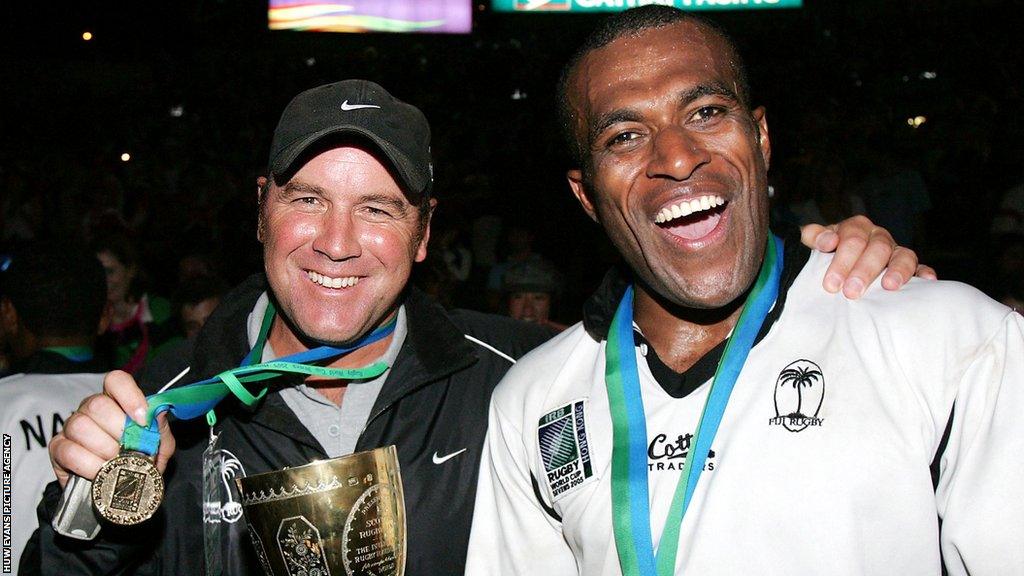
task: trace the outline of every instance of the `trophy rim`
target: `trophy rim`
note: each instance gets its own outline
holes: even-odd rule
[[[393,456],[396,463],[398,463],[397,452],[397,448],[394,444],[348,454],[332,458],[315,460],[303,465],[283,468],[240,477],[235,479],[241,490],[243,483],[250,480],[257,481],[262,478],[288,471],[296,471],[301,472],[312,469],[343,460],[361,456],[366,456],[374,453],[383,452],[385,458]]]

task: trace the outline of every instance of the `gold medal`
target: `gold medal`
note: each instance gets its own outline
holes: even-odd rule
[[[97,511],[105,519],[118,525],[135,525],[149,519],[159,507],[163,497],[164,488],[162,477],[151,459],[140,453],[122,450],[122,453],[102,466],[93,482],[92,499]]]

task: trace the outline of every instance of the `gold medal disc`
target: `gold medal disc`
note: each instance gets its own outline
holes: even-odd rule
[[[118,525],[135,525],[149,519],[159,507],[163,497],[164,488],[162,477],[150,458],[138,453],[124,452],[102,466],[93,482],[92,499],[97,511],[105,519]]]

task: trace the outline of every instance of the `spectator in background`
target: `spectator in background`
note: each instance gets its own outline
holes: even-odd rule
[[[1014,234],[1024,236],[1024,182],[1006,191],[1002,197],[991,225],[991,231],[993,235]]]
[[[159,347],[175,335],[170,321],[172,317],[171,305],[168,300],[145,293],[141,288],[138,252],[126,236],[112,234],[97,239],[93,245],[93,252],[102,264],[106,274],[107,297],[111,307],[111,324],[100,345],[106,355],[111,358],[112,366],[130,373],[136,373],[146,361],[157,353]]]
[[[562,276],[553,264],[542,258],[529,260],[512,264],[506,271],[503,277],[503,291],[507,298],[507,314],[514,319],[540,324],[558,331],[563,330],[568,326],[551,321],[551,310],[562,288]]]
[[[878,225],[888,230],[899,245],[918,249],[926,244],[924,214],[933,207],[923,176],[902,158],[907,155],[889,136],[880,134],[874,136],[863,152],[865,162],[870,171],[853,191],[865,201],[868,217]]]
[[[102,390],[103,371],[109,369],[96,358],[94,347],[97,335],[105,330],[109,321],[104,272],[98,261],[90,255],[52,246],[33,244],[13,253],[7,271],[0,272],[0,343],[13,360],[16,373],[0,380],[0,423],[4,433],[12,438],[13,565],[17,566],[22,550],[36,526],[35,506],[53,475],[47,451],[49,440],[62,430],[65,420],[85,396]]]
[[[435,254],[428,254],[427,258],[419,266],[414,267],[411,277],[412,284],[426,294],[445,309],[451,309],[456,307],[456,294],[458,283],[451,273],[443,259]]]
[[[211,254],[193,251],[188,253],[179,259],[177,270],[177,280],[180,287],[194,278],[212,276],[217,276],[218,272],[221,268]]]
[[[461,240],[461,230],[455,226],[440,229],[440,236],[436,241],[446,268],[455,282],[465,282],[469,279],[473,262],[471,253]]]
[[[182,283],[178,290],[175,300],[178,306],[179,321],[185,336],[189,341],[193,340],[206,321],[206,320],[219,304],[223,295],[227,293],[228,287],[225,281],[219,277],[211,275],[203,275],[189,278]]]
[[[94,180],[93,188],[86,190],[83,198],[84,206],[84,213],[81,217],[81,232],[86,241],[91,241],[115,231],[122,232],[130,229],[124,214],[125,193],[124,186],[118,177],[109,172]],[[104,165],[104,161],[96,158],[96,165]]]
[[[465,235],[461,224],[463,217],[458,213],[445,212],[440,214],[436,213],[432,216],[432,232],[430,240],[430,250],[426,261],[413,274],[413,279],[417,286],[429,294],[446,308],[464,307],[482,294],[477,285],[470,281],[475,262],[472,253],[464,239]]]
[[[209,317],[214,311],[230,288],[221,277],[213,275],[187,276],[180,281],[173,300],[174,318],[166,323],[167,329],[172,328],[176,331],[163,341],[151,357],[158,355],[162,357],[174,358],[188,355],[197,336]],[[160,367],[162,362],[158,361],[145,363],[135,374],[139,378],[150,378],[167,381],[174,375],[165,373]]]
[[[543,260],[542,256],[534,251],[535,234],[531,229],[523,225],[513,224],[508,227],[504,235],[503,241],[498,247],[504,254],[504,258],[492,266],[488,276],[487,287],[490,311],[497,311],[501,309],[500,304],[501,300],[504,275],[508,268],[516,263]]]
[[[844,165],[840,159],[834,155],[822,153],[816,155],[802,171],[797,185],[799,201],[793,202],[789,207],[795,215],[798,225],[815,224],[824,224],[845,219],[857,215],[862,215],[866,213],[864,202],[861,197],[850,192],[846,178]]]

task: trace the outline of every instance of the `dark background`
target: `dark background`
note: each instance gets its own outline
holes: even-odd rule
[[[82,234],[82,217],[106,205],[119,213],[143,249],[145,265],[156,286],[173,284],[176,259],[193,251],[215,254],[227,279],[234,281],[259,268],[259,246],[255,240],[255,178],[262,172],[277,115],[295,93],[315,85],[349,77],[371,78],[425,111],[433,126],[439,227],[463,226],[484,213],[531,225],[538,232],[538,248],[564,269],[570,281],[561,317],[574,319],[579,301],[613,258],[597,227],[582,215],[563,180],[566,161],[555,125],[554,86],[560,66],[601,16],[493,13],[478,4],[472,35],[324,34],[268,31],[265,2],[233,0],[5,3],[2,12],[3,141],[0,145],[0,228],[8,238],[14,213],[29,221],[36,236],[72,239]],[[714,13],[711,17],[734,35],[747,59],[756,102],[767,106],[773,146],[773,181],[786,183],[786,169],[811,149],[862,150],[871,130],[889,131],[893,148],[875,152],[898,155],[925,178],[932,201],[919,254],[944,276],[983,285],[991,243],[987,229],[1000,194],[1023,179],[1020,5],[1011,1],[807,0],[803,9]],[[853,177],[871,172],[869,157],[844,158]],[[921,115],[928,120],[917,129],[907,126],[906,118]],[[89,43],[82,40],[84,30],[95,34]]]

